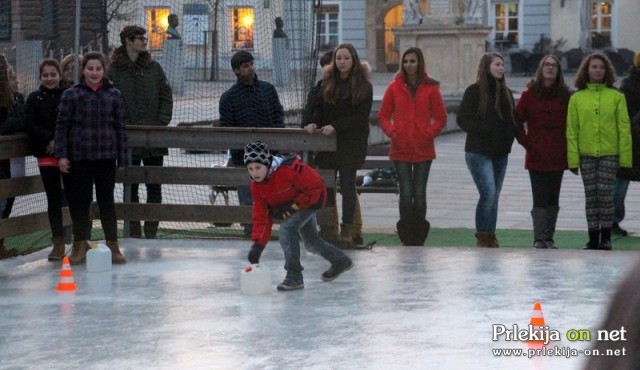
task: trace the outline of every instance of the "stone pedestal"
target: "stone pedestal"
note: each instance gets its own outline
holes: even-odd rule
[[[174,95],[181,96],[184,94],[184,82],[185,78],[184,57],[182,46],[182,40],[178,39],[169,39],[164,40],[163,49],[163,55],[159,62],[162,66],[164,70]]]
[[[15,71],[18,82],[18,90],[25,95],[25,99],[29,93],[38,89],[40,84],[39,73],[39,64],[42,57],[42,40],[24,40],[17,42],[16,51],[16,62]]]
[[[291,72],[289,65],[291,59],[288,47],[288,38],[273,38],[273,84],[277,86],[285,86],[289,85]]]
[[[491,28],[474,25],[454,24],[447,22],[440,23],[430,22],[426,17],[427,24],[398,27],[395,31],[396,40],[400,54],[409,47],[419,47],[424,53],[427,71],[430,77],[440,81],[442,94],[462,94],[468,85],[474,82],[480,57],[485,51],[485,41]]]

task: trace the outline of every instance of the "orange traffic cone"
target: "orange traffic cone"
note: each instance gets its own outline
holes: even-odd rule
[[[546,326],[542,311],[541,304],[540,302],[535,302],[529,325],[530,324],[535,331]],[[529,340],[528,343],[530,344],[534,344],[546,342],[548,339],[548,332],[543,332],[543,341]]]
[[[540,302],[535,302],[534,305],[533,312],[531,317],[530,324],[531,325],[535,328],[542,326],[542,327],[546,326],[544,318],[542,313],[541,304]]]
[[[72,271],[70,267],[69,257],[65,256],[62,262],[62,268],[60,272],[60,279],[56,289],[59,292],[76,292],[76,286],[74,280]]]

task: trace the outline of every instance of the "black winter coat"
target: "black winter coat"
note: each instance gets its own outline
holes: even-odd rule
[[[636,181],[640,181],[640,69],[634,68],[630,71],[630,75],[622,81],[620,90],[624,93],[631,124],[632,147],[633,155],[633,168],[620,168],[617,174],[617,176],[627,180]]]
[[[477,115],[477,111],[479,106],[480,96],[480,90],[478,85],[474,83],[467,88],[464,94],[457,117],[457,122],[461,129],[467,133],[465,147],[465,151],[471,153],[483,154],[492,157],[501,157],[509,154],[515,137],[517,125],[509,112],[508,103],[506,99],[502,99],[502,115],[506,119],[501,119],[495,109],[489,109],[482,120]],[[494,98],[490,98],[489,103],[490,107],[494,106],[495,102]]]
[[[366,92],[362,101],[354,105],[350,96],[341,98],[334,104],[325,101],[322,94],[322,89],[319,89],[314,105],[311,123],[315,123],[320,128],[331,124],[335,129],[337,137],[337,149],[335,153],[325,152],[318,153],[316,157],[316,164],[322,168],[329,168],[346,167],[360,169],[364,163],[367,151],[369,132],[369,118],[372,107],[373,91],[371,83],[367,81]]]
[[[50,142],[54,137],[59,102],[64,88],[50,89],[40,86],[39,90],[32,92],[27,98],[25,110],[25,131],[30,137],[35,157],[46,157],[53,156],[46,153],[46,149]]]

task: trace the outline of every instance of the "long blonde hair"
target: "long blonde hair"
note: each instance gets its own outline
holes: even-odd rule
[[[366,96],[368,81],[367,75],[361,63],[356,50],[352,44],[344,43],[337,46],[334,50],[332,62],[327,74],[323,79],[322,85],[323,89],[323,97],[325,101],[333,105],[342,97],[351,97],[352,104],[360,103]],[[345,89],[339,86],[340,73],[335,62],[337,53],[339,49],[344,49],[348,50],[352,58],[352,66],[346,81],[348,87],[347,91],[341,91]]]

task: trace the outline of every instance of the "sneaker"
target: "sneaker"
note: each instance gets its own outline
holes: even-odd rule
[[[618,223],[613,223],[611,230],[612,234],[620,235],[621,236],[628,236],[628,231],[620,227]]]
[[[277,285],[277,290],[280,291],[288,291],[302,289],[304,288],[304,283],[302,282],[296,282],[292,280],[286,278],[283,282]]]
[[[337,267],[332,264],[332,266],[326,271],[322,274],[322,280],[326,282],[328,282],[334,280],[338,277],[344,272],[350,270],[353,266],[353,262],[349,259],[347,264],[343,266],[339,267]]]

